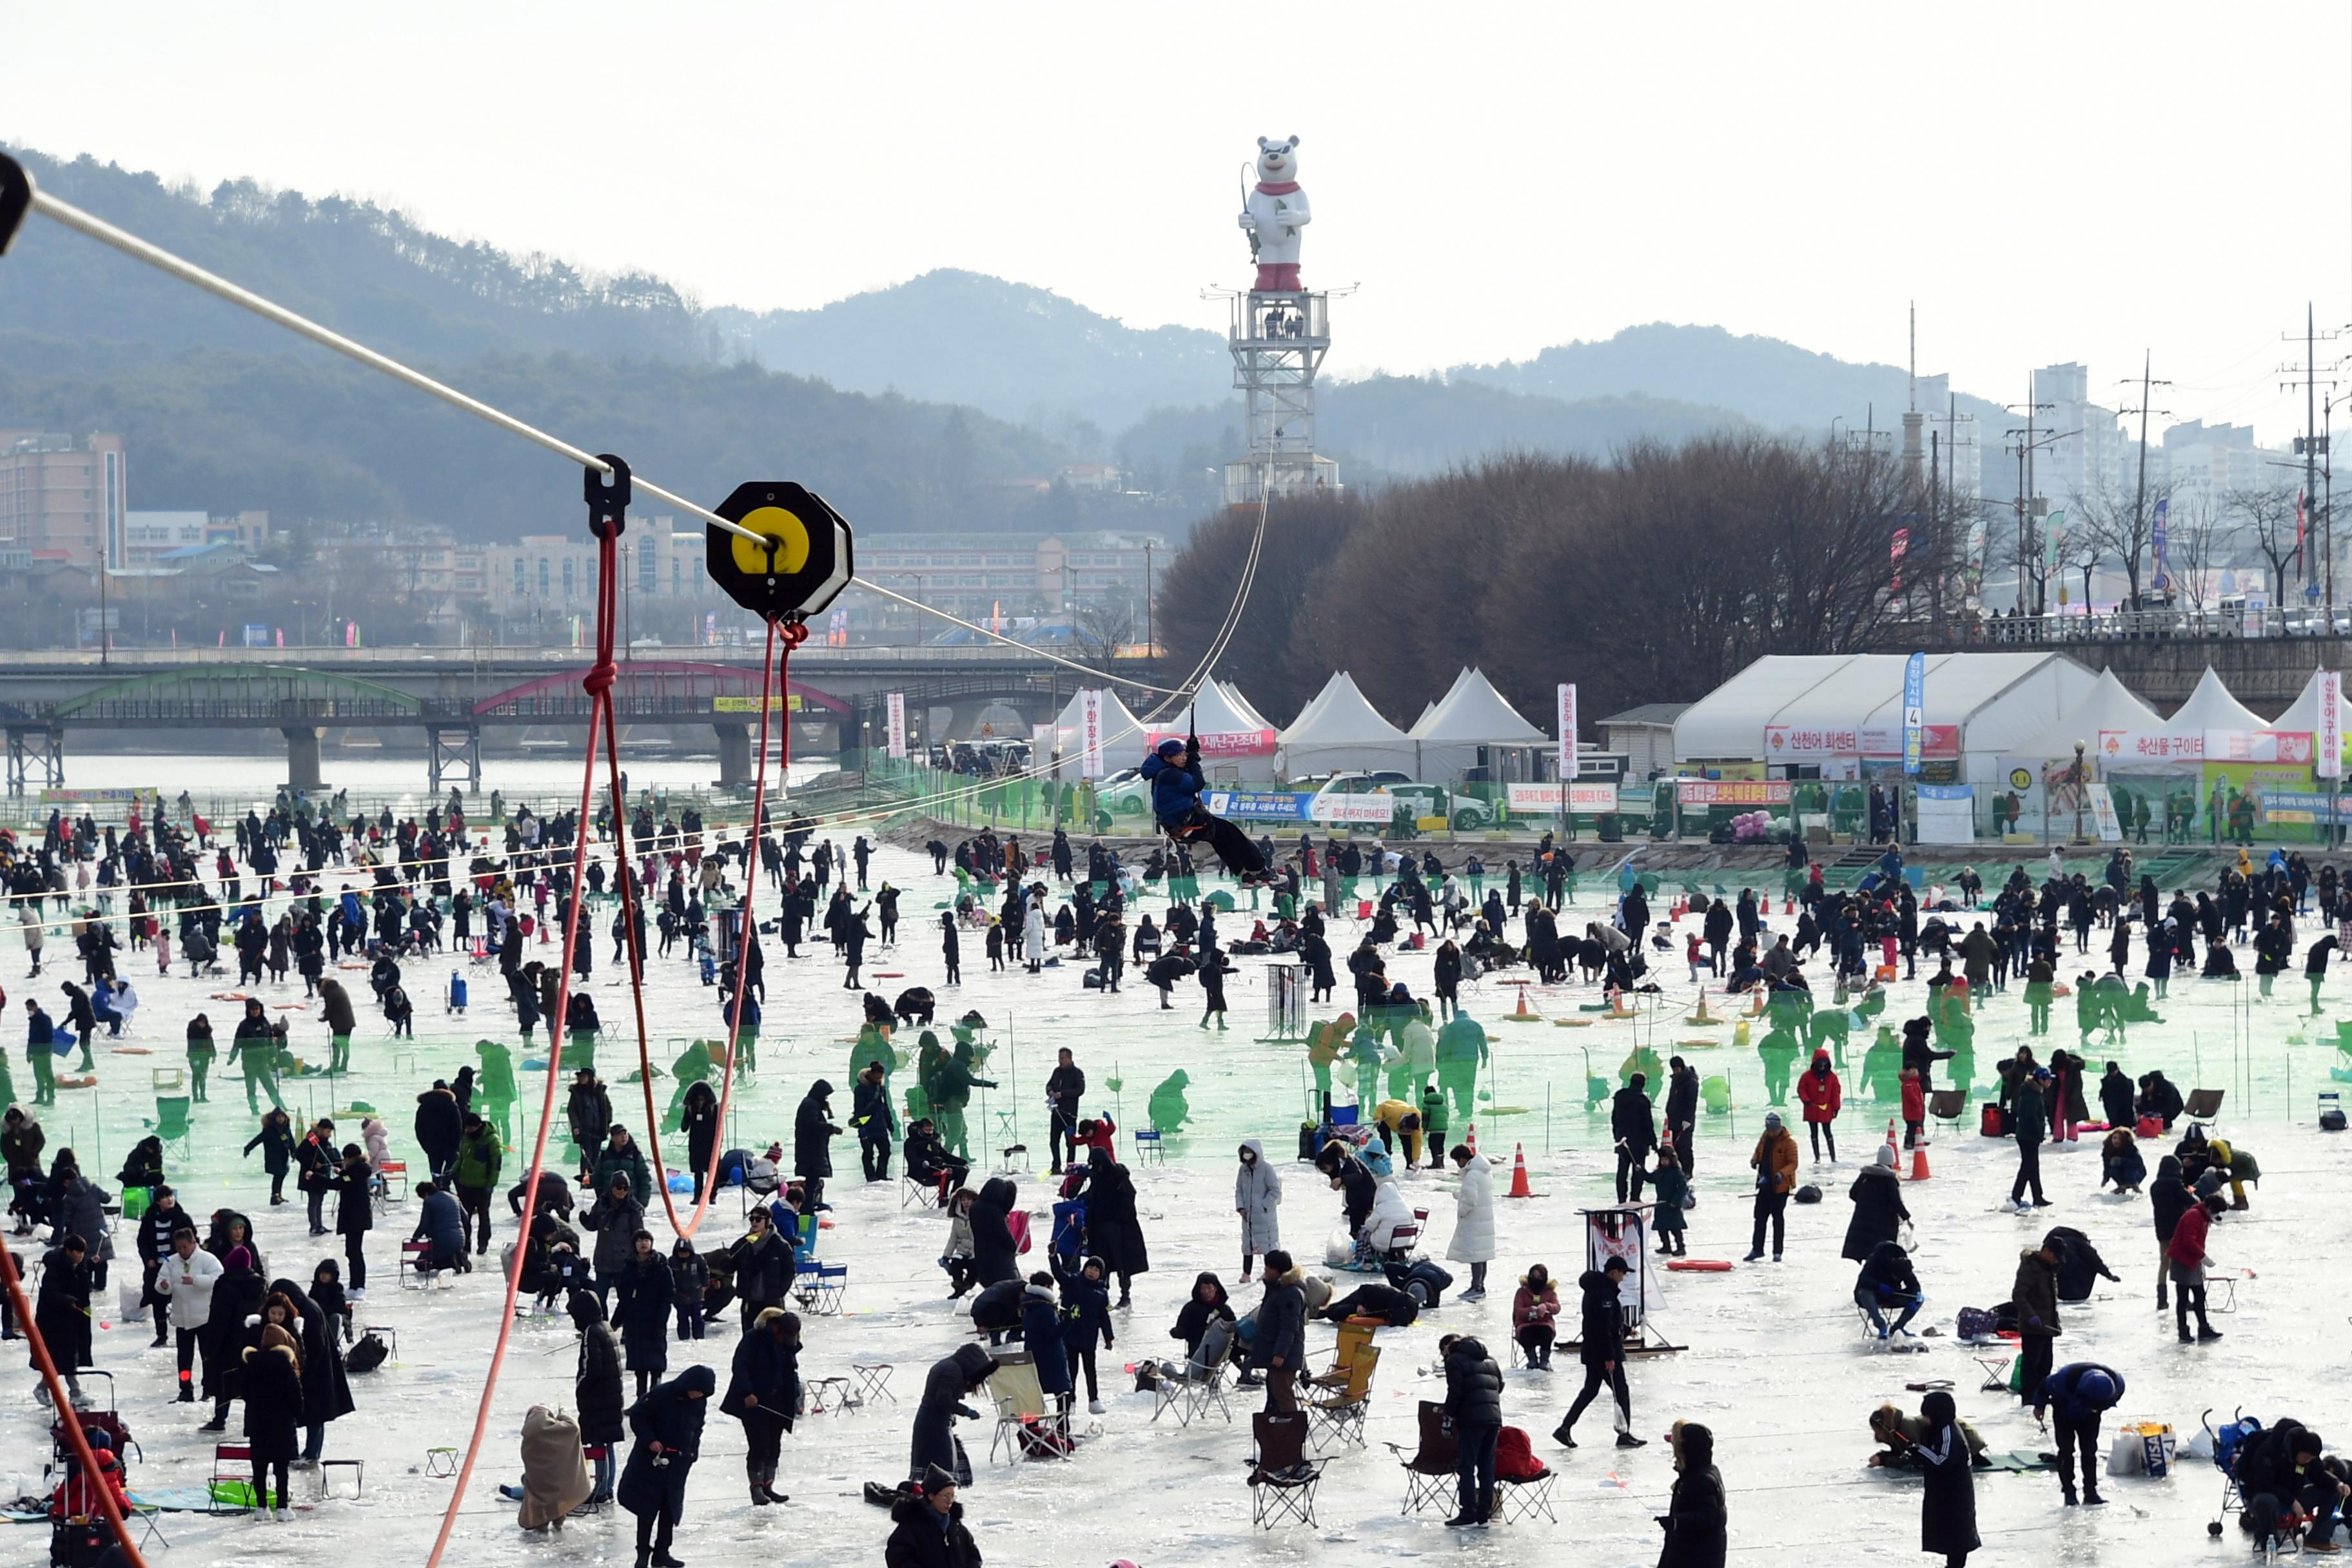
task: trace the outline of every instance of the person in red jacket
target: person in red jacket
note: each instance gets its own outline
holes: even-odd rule
[[[1817,1048],[1808,1071],[1797,1081],[1796,1091],[1811,1142],[1812,1157],[1817,1163],[1821,1161],[1823,1143],[1827,1142],[1830,1161],[1836,1161],[1833,1122],[1842,1106],[1842,1086],[1832,1068],[1828,1050]]]
[[[1916,1148],[1922,1140],[1926,1112],[1926,1098],[1919,1072],[1916,1068],[1905,1068],[1900,1075],[1901,1093],[1901,1113],[1906,1126],[1905,1149]]]
[[[68,1461],[64,1476],[53,1492],[49,1512],[53,1520],[103,1519],[103,1505],[100,1498],[99,1486],[112,1496],[119,1510],[127,1516],[132,1509],[123,1483],[120,1460],[111,1449],[111,1438],[103,1431],[85,1428],[98,1470],[98,1486],[91,1485],[87,1474],[77,1462]]]
[[[2208,1195],[2180,1215],[2166,1248],[2168,1270],[2176,1289],[2175,1307],[2179,1337],[2183,1343],[2215,1341],[2223,1336],[2207,1321],[2205,1275],[2210,1260],[2205,1248],[2211,1219],[2227,1205],[2219,1193]],[[2188,1323],[2192,1310],[2199,1323],[2196,1334],[2192,1337]]]

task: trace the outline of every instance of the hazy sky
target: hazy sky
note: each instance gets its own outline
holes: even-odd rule
[[[2324,327],[2352,321],[2352,8],[2336,3],[1895,5],[245,5],[217,8],[100,0],[12,11],[0,138],[210,183],[226,175],[394,202],[438,229],[604,268],[651,268],[714,303],[804,307],[950,265],[1039,284],[1134,324],[1223,325],[1201,288],[1246,281],[1236,173],[1260,134],[1296,134],[1316,216],[1304,254],[1310,286],[1363,285],[1339,310],[1332,369],[1347,374],[1511,357],[1652,320],[1719,324],[1857,359],[1903,360],[1906,301],[1919,302],[1919,363],[1978,395],[2017,401],[2032,365],[2082,359],[2106,393],[2154,350],[2161,409],[2291,435],[2302,406],[2276,384],[2309,297]]]

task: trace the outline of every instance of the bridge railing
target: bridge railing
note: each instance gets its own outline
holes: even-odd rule
[[[1886,646],[2011,647],[2061,647],[2073,643],[2097,642],[2352,637],[2352,605],[2329,612],[2323,606],[2271,606],[2241,610],[2149,609],[2068,616],[1994,616],[1948,618],[1940,628],[1928,622],[1903,623],[1888,629]]]

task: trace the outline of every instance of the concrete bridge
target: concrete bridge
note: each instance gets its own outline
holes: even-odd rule
[[[72,730],[279,730],[288,743],[289,784],[307,788],[321,784],[320,731],[338,729],[412,730],[424,734],[430,792],[481,788],[483,732],[528,726],[584,726],[591,702],[582,684],[591,661],[581,648],[391,648],[41,651],[0,663],[0,725],[6,729],[8,792],[62,784],[66,735]],[[902,693],[913,739],[962,736],[992,704],[1011,707],[1028,723],[1049,719],[1086,679],[1034,655],[1006,647],[808,647],[793,654],[788,708],[796,745],[832,751],[881,742],[888,693]],[[731,647],[636,651],[620,661],[614,698],[622,724],[709,727],[717,738],[722,787],[750,784],[761,670],[760,650]],[[1150,671],[1119,661],[1118,672],[1150,680]]]

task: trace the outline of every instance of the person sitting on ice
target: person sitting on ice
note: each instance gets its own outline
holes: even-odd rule
[[[1181,844],[1204,839],[1230,872],[1247,884],[1270,884],[1273,879],[1262,853],[1240,828],[1209,813],[1201,800],[1207,783],[1199,761],[1197,735],[1181,741],[1164,739],[1140,766],[1141,777],[1150,784],[1154,816],[1161,829]]]

